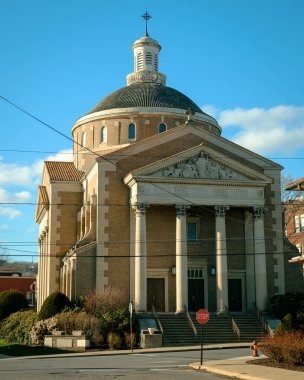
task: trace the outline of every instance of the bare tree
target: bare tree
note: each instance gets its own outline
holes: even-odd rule
[[[8,254],[6,249],[1,247],[0,248],[0,267],[4,266],[5,265],[9,262],[9,254]]]

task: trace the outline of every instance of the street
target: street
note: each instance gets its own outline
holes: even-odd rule
[[[21,380],[25,379],[29,380],[52,379],[106,379],[110,380],[123,378],[124,380],[139,379],[151,380],[176,379],[192,379],[219,380],[225,378],[220,376],[203,372],[198,372],[187,367],[190,362],[198,362],[200,359],[200,350],[195,351],[166,352],[158,353],[138,353],[119,355],[105,355],[95,356],[91,355],[67,356],[62,356],[58,358],[53,358],[47,357],[0,359],[0,376],[1,380]],[[248,355],[248,349],[220,349],[216,350],[204,351],[204,359],[209,360],[217,360]]]

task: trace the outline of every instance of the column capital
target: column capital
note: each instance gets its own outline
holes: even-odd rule
[[[215,212],[215,216],[218,217],[225,217],[226,213],[226,211],[230,210],[229,209],[229,206],[214,206]]]
[[[255,220],[259,220],[264,218],[264,215],[267,210],[266,208],[262,207],[253,207],[252,209],[253,219]]]
[[[176,213],[177,216],[185,216],[187,211],[190,207],[189,205],[175,205]]]
[[[136,216],[138,216],[145,215],[146,213],[147,208],[150,206],[149,204],[140,202],[137,202],[132,205],[131,206],[132,209]]]

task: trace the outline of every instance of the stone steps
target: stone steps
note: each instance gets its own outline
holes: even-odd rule
[[[196,320],[195,313],[190,313],[191,318],[197,330],[197,338],[196,338],[185,313],[178,314],[170,313],[160,313],[158,316],[164,330],[163,341],[164,346],[189,345],[196,345],[201,343],[201,325]],[[230,319],[226,314],[216,315],[218,314],[210,314],[210,318],[208,322],[203,325],[203,340],[204,344],[221,343],[229,343],[238,342],[238,339],[233,332]],[[248,314],[244,315],[238,315],[233,317],[239,328],[241,333],[241,342],[250,342],[262,335],[262,327],[254,316]]]

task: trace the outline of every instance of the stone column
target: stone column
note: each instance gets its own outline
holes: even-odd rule
[[[140,312],[147,310],[147,274],[146,251],[146,210],[149,206],[144,203],[138,203],[133,206],[133,210],[135,213],[135,273],[135,306],[136,310]]]
[[[184,305],[188,306],[188,291],[187,258],[187,233],[186,214],[186,210],[190,207],[185,205],[175,205],[176,211],[176,313],[184,312]]]
[[[258,309],[262,311],[266,309],[267,299],[267,279],[266,258],[265,247],[264,224],[264,214],[266,209],[262,207],[253,207],[254,238],[254,257],[255,271],[256,305]]]
[[[217,290],[217,311],[220,313],[225,311],[225,306],[229,307],[228,306],[228,276],[227,257],[226,238],[226,234],[225,219],[226,211],[230,208],[227,206],[215,206],[215,221],[216,243],[216,268]]]

